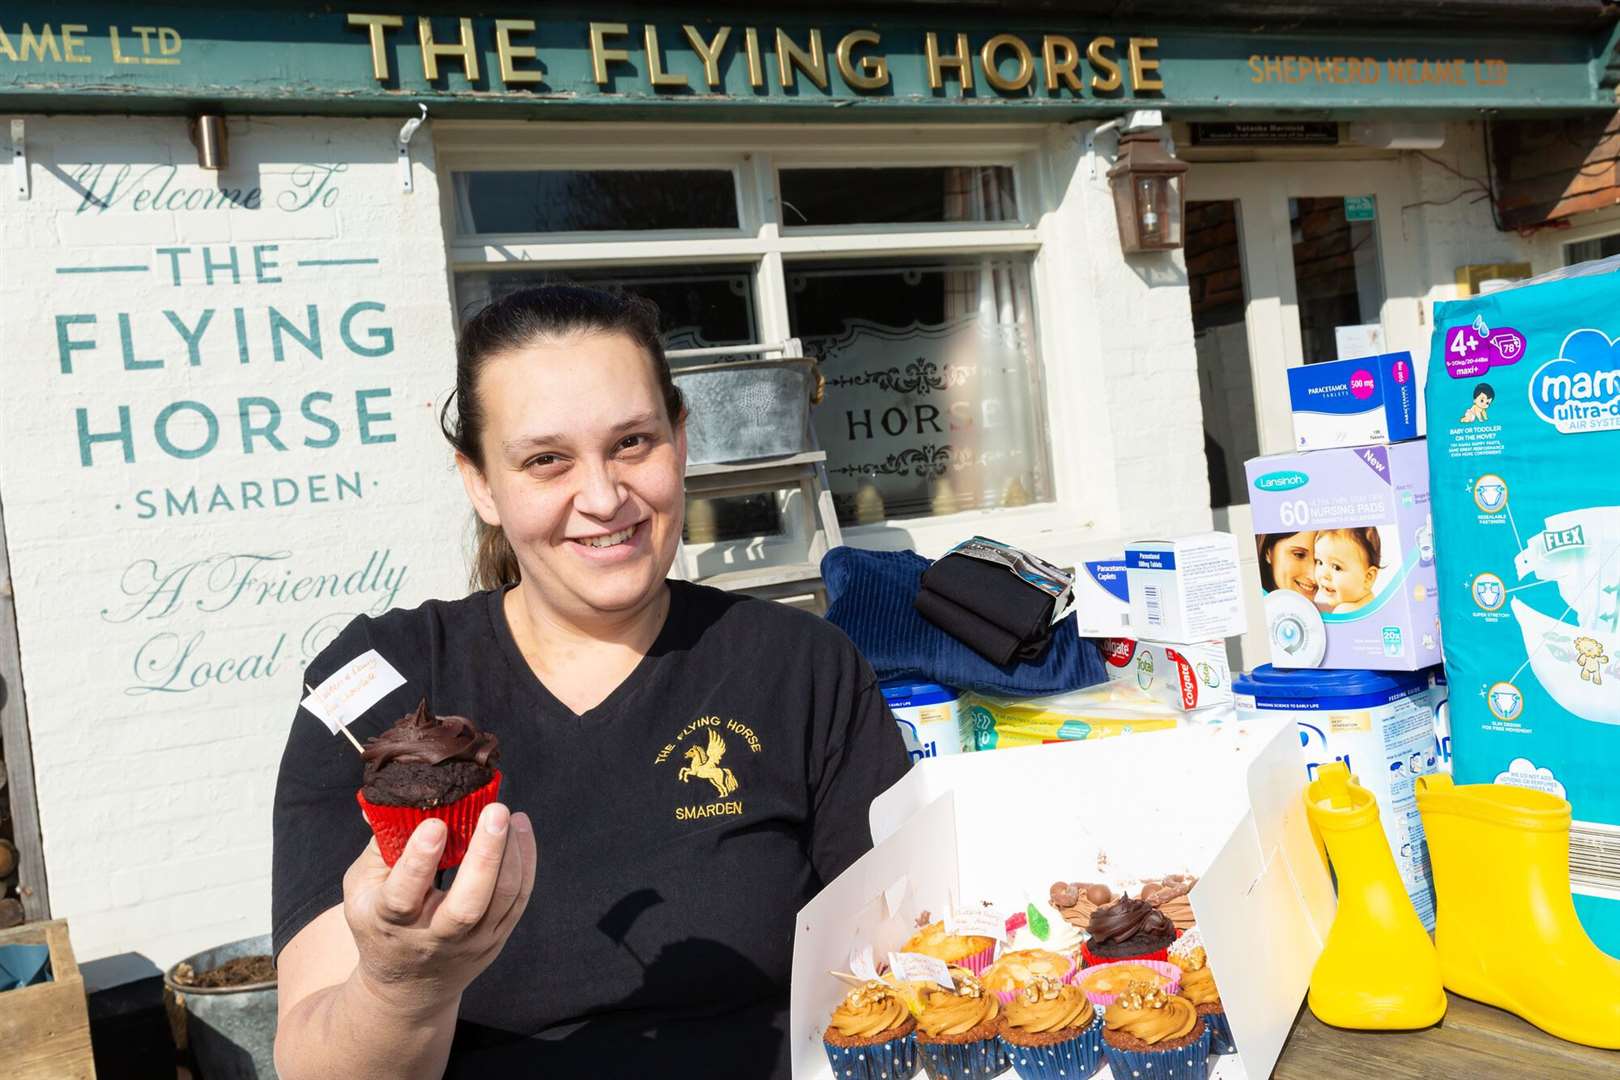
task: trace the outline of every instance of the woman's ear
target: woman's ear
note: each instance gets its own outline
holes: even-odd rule
[[[487,481],[481,469],[462,453],[456,452],[455,457],[456,464],[468,498],[479,518],[490,526],[498,528],[501,524],[498,512]]]

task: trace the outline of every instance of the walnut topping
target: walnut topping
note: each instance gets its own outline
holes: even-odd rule
[[[894,987],[877,980],[868,980],[864,985],[851,991],[846,997],[846,1004],[852,1009],[860,1009],[880,1005],[896,996]]]
[[[1059,980],[1037,973],[1032,978],[1031,982],[1021,989],[1020,995],[1024,1004],[1033,1005],[1040,1001],[1052,1001],[1059,997],[1063,983]]]
[[[1152,983],[1133,981],[1119,995],[1116,1002],[1120,1007],[1128,1009],[1164,1009],[1169,1001],[1169,997],[1162,988]]]

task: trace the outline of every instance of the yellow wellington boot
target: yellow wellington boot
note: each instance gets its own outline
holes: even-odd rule
[[[1354,1029],[1408,1030],[1432,1026],[1443,1017],[1447,1005],[1435,948],[1412,906],[1379,821],[1379,810],[1371,792],[1355,783],[1344,763],[1335,762],[1322,766],[1304,794],[1308,818],[1324,842],[1337,880],[1338,908],[1329,936],[1312,972],[1308,1000],[1312,1013],[1325,1024]]]
[[[1455,786],[1450,776],[1436,774],[1417,779],[1416,796],[1428,843],[1436,887],[1436,943],[1444,985],[1455,993],[1511,1011],[1556,1037],[1599,1048],[1620,1049],[1620,961],[1599,950],[1580,925],[1571,896],[1569,870],[1570,803],[1549,793],[1495,784]]]

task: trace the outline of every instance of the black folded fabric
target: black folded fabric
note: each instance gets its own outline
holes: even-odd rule
[[[926,587],[919,590],[914,601],[915,609],[931,623],[997,665],[1006,665],[1019,653],[1022,644],[1016,636]]]
[[[922,587],[969,611],[1025,643],[1043,643],[1049,635],[1056,601],[1053,596],[1020,578],[1007,567],[957,552],[946,555],[931,565],[922,578]]]

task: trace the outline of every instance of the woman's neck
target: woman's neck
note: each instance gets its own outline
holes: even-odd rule
[[[550,607],[527,580],[507,592],[502,605],[519,648],[536,672],[545,677],[583,664],[593,667],[606,663],[611,668],[614,656],[638,661],[652,646],[662,628],[670,607],[670,588],[664,583],[640,606],[624,612],[604,613],[589,619],[570,618]]]

